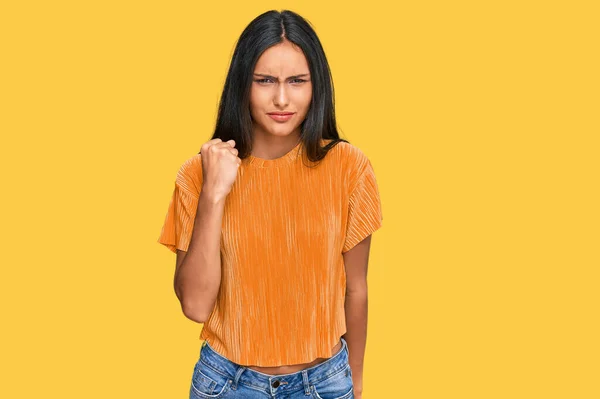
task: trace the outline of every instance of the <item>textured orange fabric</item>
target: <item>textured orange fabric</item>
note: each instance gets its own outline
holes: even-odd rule
[[[309,167],[308,159],[303,160],[302,142],[279,159],[267,160],[251,156],[243,161],[232,189],[225,201],[221,238],[221,256],[222,280],[215,306],[204,324],[200,337],[228,359],[239,364],[269,367],[311,362],[318,357],[331,357],[333,348],[346,331],[345,302],[346,276],[342,254],[382,226],[381,203],[373,167],[364,153],[350,143],[339,142],[317,166]],[[158,241],[174,252],[178,249],[186,251],[190,243],[202,180],[201,154],[197,154],[185,161],[177,173],[173,195]],[[331,140],[321,140],[322,146]]]

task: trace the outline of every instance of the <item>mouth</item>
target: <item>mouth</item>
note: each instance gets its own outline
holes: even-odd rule
[[[290,119],[295,113],[291,112],[274,112],[272,113],[267,113],[271,118],[275,120],[275,121],[284,122]]]

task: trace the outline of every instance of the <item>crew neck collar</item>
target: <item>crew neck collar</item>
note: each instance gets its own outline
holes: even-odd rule
[[[261,158],[251,155],[248,156],[248,163],[253,166],[258,167],[276,167],[288,165],[292,163],[297,157],[301,147],[302,147],[302,140],[299,140],[295,147],[282,156],[278,158],[272,159],[267,159]]]

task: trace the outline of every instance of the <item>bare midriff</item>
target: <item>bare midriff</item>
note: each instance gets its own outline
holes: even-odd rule
[[[328,360],[328,358],[317,358],[311,362],[298,364],[281,366],[273,367],[247,366],[246,367],[253,370],[266,374],[274,375],[285,374],[290,374],[313,366]],[[336,354],[342,347],[341,339],[334,347],[332,351],[333,355],[332,356]]]

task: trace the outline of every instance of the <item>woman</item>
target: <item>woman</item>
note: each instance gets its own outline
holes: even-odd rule
[[[172,200],[158,241],[177,254],[174,287],[185,316],[204,325],[199,338],[204,339],[192,378],[189,398],[266,398],[273,397],[339,399],[362,397],[362,369],[366,338],[367,306],[366,275],[371,233],[382,226],[381,204],[372,164],[363,152],[338,136],[334,112],[333,89],[329,68],[321,43],[308,22],[292,11],[269,11],[255,18],[241,34],[234,52],[220,102],[215,132],[199,153],[184,162],[177,175]]]

